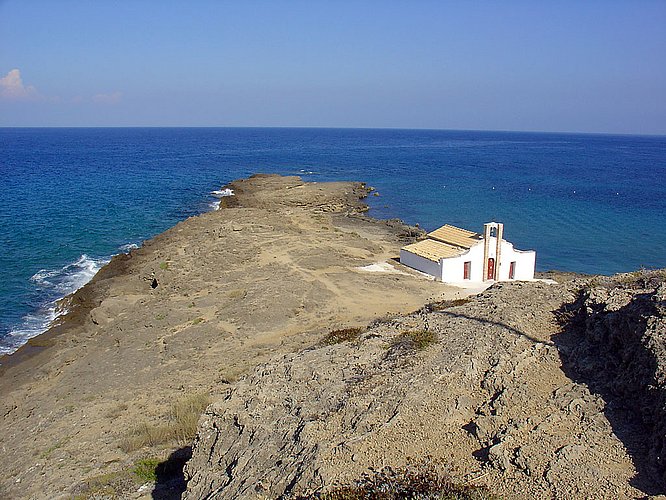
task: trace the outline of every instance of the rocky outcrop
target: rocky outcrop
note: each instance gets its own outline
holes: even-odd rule
[[[526,283],[498,284],[472,300],[435,304],[409,316],[374,324],[358,336],[333,334],[321,345],[262,364],[252,374],[228,390],[225,398],[209,407],[200,422],[193,455],[185,470],[189,480],[186,498],[284,498],[324,491],[340,484],[354,484],[365,472],[427,459],[462,484],[484,485],[499,495],[520,498],[580,497],[609,498],[635,497],[661,490],[659,480],[641,470],[644,461],[658,461],[660,443],[652,451],[632,449],[617,428],[618,420],[608,415],[609,393],[570,371],[597,355],[583,345],[598,343],[599,321],[605,324],[606,332],[627,331],[645,337],[634,350],[635,363],[618,354],[627,364],[608,380],[612,387],[622,387],[624,378],[632,379],[625,389],[645,386],[648,394],[662,393],[662,371],[627,371],[627,367],[641,364],[646,350],[664,359],[657,346],[663,347],[663,294],[660,287],[649,292],[626,290],[627,304],[647,300],[651,305],[639,321],[612,300],[604,303],[620,315],[601,317],[580,322],[579,311],[592,296],[604,300],[586,281],[574,280],[564,284]],[[656,434],[661,432],[660,396],[654,396],[651,409],[639,407]],[[585,329],[576,333],[589,340],[573,340],[571,321]],[[606,345],[609,353],[620,348],[615,340]],[[608,291],[609,297],[618,295],[611,285]],[[589,290],[581,303],[581,289]]]
[[[612,422],[614,431],[623,441],[634,458],[639,474],[635,481],[641,485],[656,475],[662,485],[666,485],[666,288],[664,272],[639,272],[608,279],[580,289],[574,301],[563,305],[558,312],[565,331],[558,338],[566,372],[572,379],[587,385],[604,399],[606,417]]]

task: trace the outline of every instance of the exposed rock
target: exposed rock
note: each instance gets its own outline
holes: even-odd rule
[[[388,223],[365,217],[362,199],[368,191],[361,183],[305,183],[299,177],[259,176],[229,184],[235,195],[222,197],[222,209],[190,218],[126,254],[116,256],[86,286],[62,302],[69,313],[54,327],[0,363],[0,446],[7,460],[0,483],[3,498],[70,498],[102,478],[131,469],[136,461],[148,457],[163,461],[190,443],[180,436],[162,438],[125,446],[128,435],[142,429],[158,430],[169,424],[172,404],[202,392],[216,398],[244,372],[278,354],[292,352],[314,344],[331,330],[363,325],[375,319],[413,311],[427,301],[459,294],[460,290],[427,280],[403,267],[400,273],[366,272],[360,269],[380,262],[392,269],[402,267],[393,261],[409,228],[395,221]],[[115,493],[126,499],[129,492]]]
[[[662,485],[666,484],[666,286],[664,271],[648,272],[640,271],[631,275],[625,275],[594,286],[581,288],[574,301],[564,304],[558,312],[564,327],[564,333],[557,338],[562,350],[565,371],[572,379],[585,384],[605,399],[605,416],[612,422],[614,431],[623,441],[632,455],[640,473],[635,482],[642,485],[657,474]]]
[[[630,498],[663,491],[664,483],[644,469],[645,461],[659,465],[663,440],[663,371],[646,368],[655,353],[663,361],[663,290],[594,289],[581,299],[578,291],[590,284],[575,279],[560,285],[533,283],[498,284],[468,303],[448,308],[430,307],[412,315],[376,324],[355,341],[309,349],[261,364],[252,374],[228,390],[224,399],[210,406],[201,419],[192,458],[185,468],[189,480],[186,498],[285,498],[324,490],[335,484],[351,484],[370,469],[404,466],[411,459],[432,459],[461,483],[472,480],[503,496],[519,498],[583,497],[604,498]],[[653,448],[634,449],[618,429],[618,421],[608,415],[616,400],[589,381],[594,373],[615,390],[644,393],[652,397],[633,409],[643,418],[654,439]],[[598,301],[576,340],[562,330],[562,304],[571,304],[569,320],[586,310],[590,295],[602,298],[617,317],[602,316]],[[393,349],[402,335],[426,328],[436,334],[436,343],[422,349]],[[588,366],[588,379],[569,378],[562,368],[561,354],[566,353],[568,366]],[[610,335],[615,340],[600,344],[608,354],[592,353],[585,343],[598,344]],[[600,370],[611,362],[614,372],[599,377]],[[625,337],[643,339],[622,348]],[[640,312],[624,310],[638,301]]]

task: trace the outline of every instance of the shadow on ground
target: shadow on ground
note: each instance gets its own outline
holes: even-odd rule
[[[631,457],[637,472],[630,484],[649,495],[666,494],[666,434],[666,388],[663,383],[663,372],[659,368],[658,360],[666,355],[666,332],[663,327],[663,313],[655,297],[655,293],[634,293],[628,303],[619,308],[609,307],[605,302],[590,298],[590,291],[583,288],[573,302],[562,305],[555,313],[563,332],[553,337],[561,358],[563,372],[575,382],[587,385],[592,392],[600,396],[605,402],[604,414],[610,423],[616,436],[621,440]]]
[[[174,451],[167,460],[159,464],[156,469],[156,473],[157,479],[152,494],[152,498],[156,500],[180,500],[186,488],[186,483],[184,475],[184,467],[186,463],[192,456],[192,450],[191,446],[187,446]]]

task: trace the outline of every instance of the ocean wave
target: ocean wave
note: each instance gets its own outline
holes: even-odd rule
[[[29,339],[42,333],[48,329],[54,320],[67,312],[64,308],[60,307],[58,303],[62,298],[74,292],[88,283],[99,270],[110,261],[110,258],[93,258],[83,253],[77,260],[57,269],[42,269],[33,275],[30,280],[44,299],[42,306],[22,318],[21,324],[10,330],[7,335],[0,339],[0,354],[9,354],[15,351]]]
[[[211,210],[219,210],[221,201],[222,198],[227,197],[235,195],[234,194],[233,190],[229,188],[224,188],[226,189],[216,190],[212,191],[210,194],[219,199],[212,201],[209,205]]]
[[[122,245],[118,248],[121,252],[126,254],[130,252],[131,250],[139,248],[139,245],[135,243],[127,243],[129,244]]]
[[[233,190],[229,188],[224,188],[226,189],[212,191],[211,194],[219,198],[231,196],[235,195],[234,194]]]

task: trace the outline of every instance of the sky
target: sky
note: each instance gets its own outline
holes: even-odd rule
[[[546,131],[666,135],[666,0],[517,1],[339,0],[219,0],[161,1],[139,0],[0,0],[0,126],[168,126],[347,127]]]

